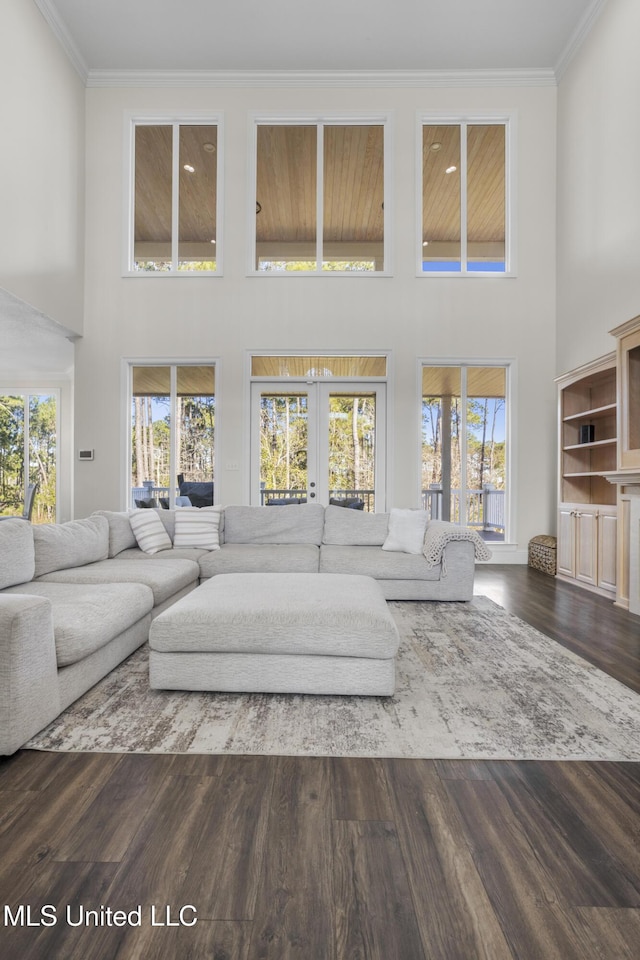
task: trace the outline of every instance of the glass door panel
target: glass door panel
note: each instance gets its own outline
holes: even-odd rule
[[[461,480],[460,471],[461,399],[461,371],[459,367],[425,367],[423,371],[422,426],[422,486],[424,506],[429,511],[432,518],[460,522]]]
[[[171,483],[171,366],[133,366],[132,375],[131,442],[131,500],[128,506],[133,507],[156,500],[159,495],[168,497]]]
[[[309,476],[314,458],[309,456],[310,448],[309,393],[303,390],[288,391],[281,385],[254,384],[254,391],[257,395],[259,425],[257,438],[258,452],[258,472],[259,498],[257,502],[261,505],[281,505],[294,502],[305,502],[316,497],[315,484],[315,475]],[[254,439],[254,453],[257,446]]]
[[[214,455],[215,443],[215,368],[211,366],[186,365],[176,367],[176,397],[175,432],[177,475],[188,483],[196,483],[202,486],[191,488],[189,494],[193,504],[203,506],[213,505],[213,484],[215,469]]]
[[[504,367],[468,367],[467,372],[466,421],[466,523],[481,531],[485,539],[504,540],[505,526],[505,485],[506,467],[505,454],[506,372]]]
[[[335,501],[346,506],[371,512],[375,512],[376,462],[376,392],[361,392],[356,393],[331,390],[328,395],[327,467],[329,502]]]
[[[28,424],[29,475],[28,482],[38,484],[32,515],[32,523],[54,523],[56,518],[57,460],[57,398],[52,395],[29,395]]]
[[[5,395],[0,397],[0,515],[7,516],[19,515],[22,511],[25,489],[24,452],[25,430],[25,402],[23,396]]]

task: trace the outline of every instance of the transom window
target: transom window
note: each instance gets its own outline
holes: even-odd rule
[[[218,122],[138,122],[133,123],[132,145],[133,181],[127,273],[146,274],[220,273],[220,264],[219,180],[221,165],[218,161],[221,137]]]
[[[420,274],[475,275],[480,274],[505,275],[513,270],[510,246],[508,185],[509,121],[468,120],[467,121],[423,122],[421,126],[421,187],[422,197],[418,256]]]
[[[252,270],[262,274],[308,273],[375,274],[388,270],[385,238],[385,180],[389,166],[385,161],[385,121],[365,122],[274,122],[258,121],[256,126],[255,179],[255,223]]]

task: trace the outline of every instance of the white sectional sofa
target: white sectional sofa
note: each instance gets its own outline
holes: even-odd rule
[[[149,561],[108,561],[109,527],[106,518],[97,516],[58,525],[33,525],[18,518],[0,522],[0,740],[0,754],[12,753],[147,640],[151,618],[199,584],[199,565],[190,559],[172,559],[162,566]]]
[[[429,556],[384,548],[390,525],[390,514],[370,514],[334,506],[307,504],[281,507],[233,506],[214,508],[218,542],[213,549],[173,545],[177,511],[161,510],[156,513],[168,535],[167,548],[151,554],[140,549],[127,512],[100,511],[88,518],[57,525],[32,525],[18,518],[0,522],[0,754],[11,754],[148,639],[151,619],[207,579],[222,573],[327,573],[373,577],[378,582],[386,599],[466,601],[472,597],[475,559],[482,556],[479,538],[468,540],[464,532],[450,524],[436,524],[439,554]]]
[[[433,522],[440,532],[447,531],[448,537],[440,562],[429,564],[423,555],[383,549],[389,531],[390,513],[367,513],[331,505],[302,504],[283,507],[228,506],[220,511],[220,549],[208,551],[191,548],[173,548],[153,553],[154,560],[163,561],[177,557],[195,560],[199,563],[201,580],[223,573],[273,572],[277,573],[316,572],[366,575],[378,580],[386,600],[469,600],[473,593],[475,558],[480,548],[479,537],[452,524]],[[145,559],[148,555],[138,547],[127,513],[101,511],[109,521],[110,535],[109,557],[119,559]],[[173,542],[176,511],[158,510],[158,515]]]

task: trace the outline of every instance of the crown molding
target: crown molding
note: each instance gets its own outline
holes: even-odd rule
[[[35,0],[35,3],[81,79],[86,84],[89,73],[89,67],[63,21],[49,0]]]
[[[90,70],[86,80],[87,87],[99,88],[110,87],[310,87],[324,86],[329,87],[475,87],[556,86],[555,72],[549,68],[534,69],[474,70],[435,70],[413,71],[407,70],[353,71],[305,71],[240,71],[178,70],[162,71],[140,70]]]
[[[564,49],[555,67],[555,74],[558,84],[589,34],[606,5],[607,0],[592,0],[591,4],[583,16]]]

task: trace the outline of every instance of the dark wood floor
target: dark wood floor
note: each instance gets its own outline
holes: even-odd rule
[[[9,960],[383,960],[637,960],[640,941],[640,763],[498,762],[52,754],[23,751],[0,763],[0,957]],[[521,567],[479,568],[476,588],[639,690],[640,620],[614,608],[611,603]],[[102,925],[79,925],[81,908],[101,911]],[[55,910],[56,925],[11,926],[12,921],[50,922]],[[113,925],[116,910],[130,913],[126,926]]]

